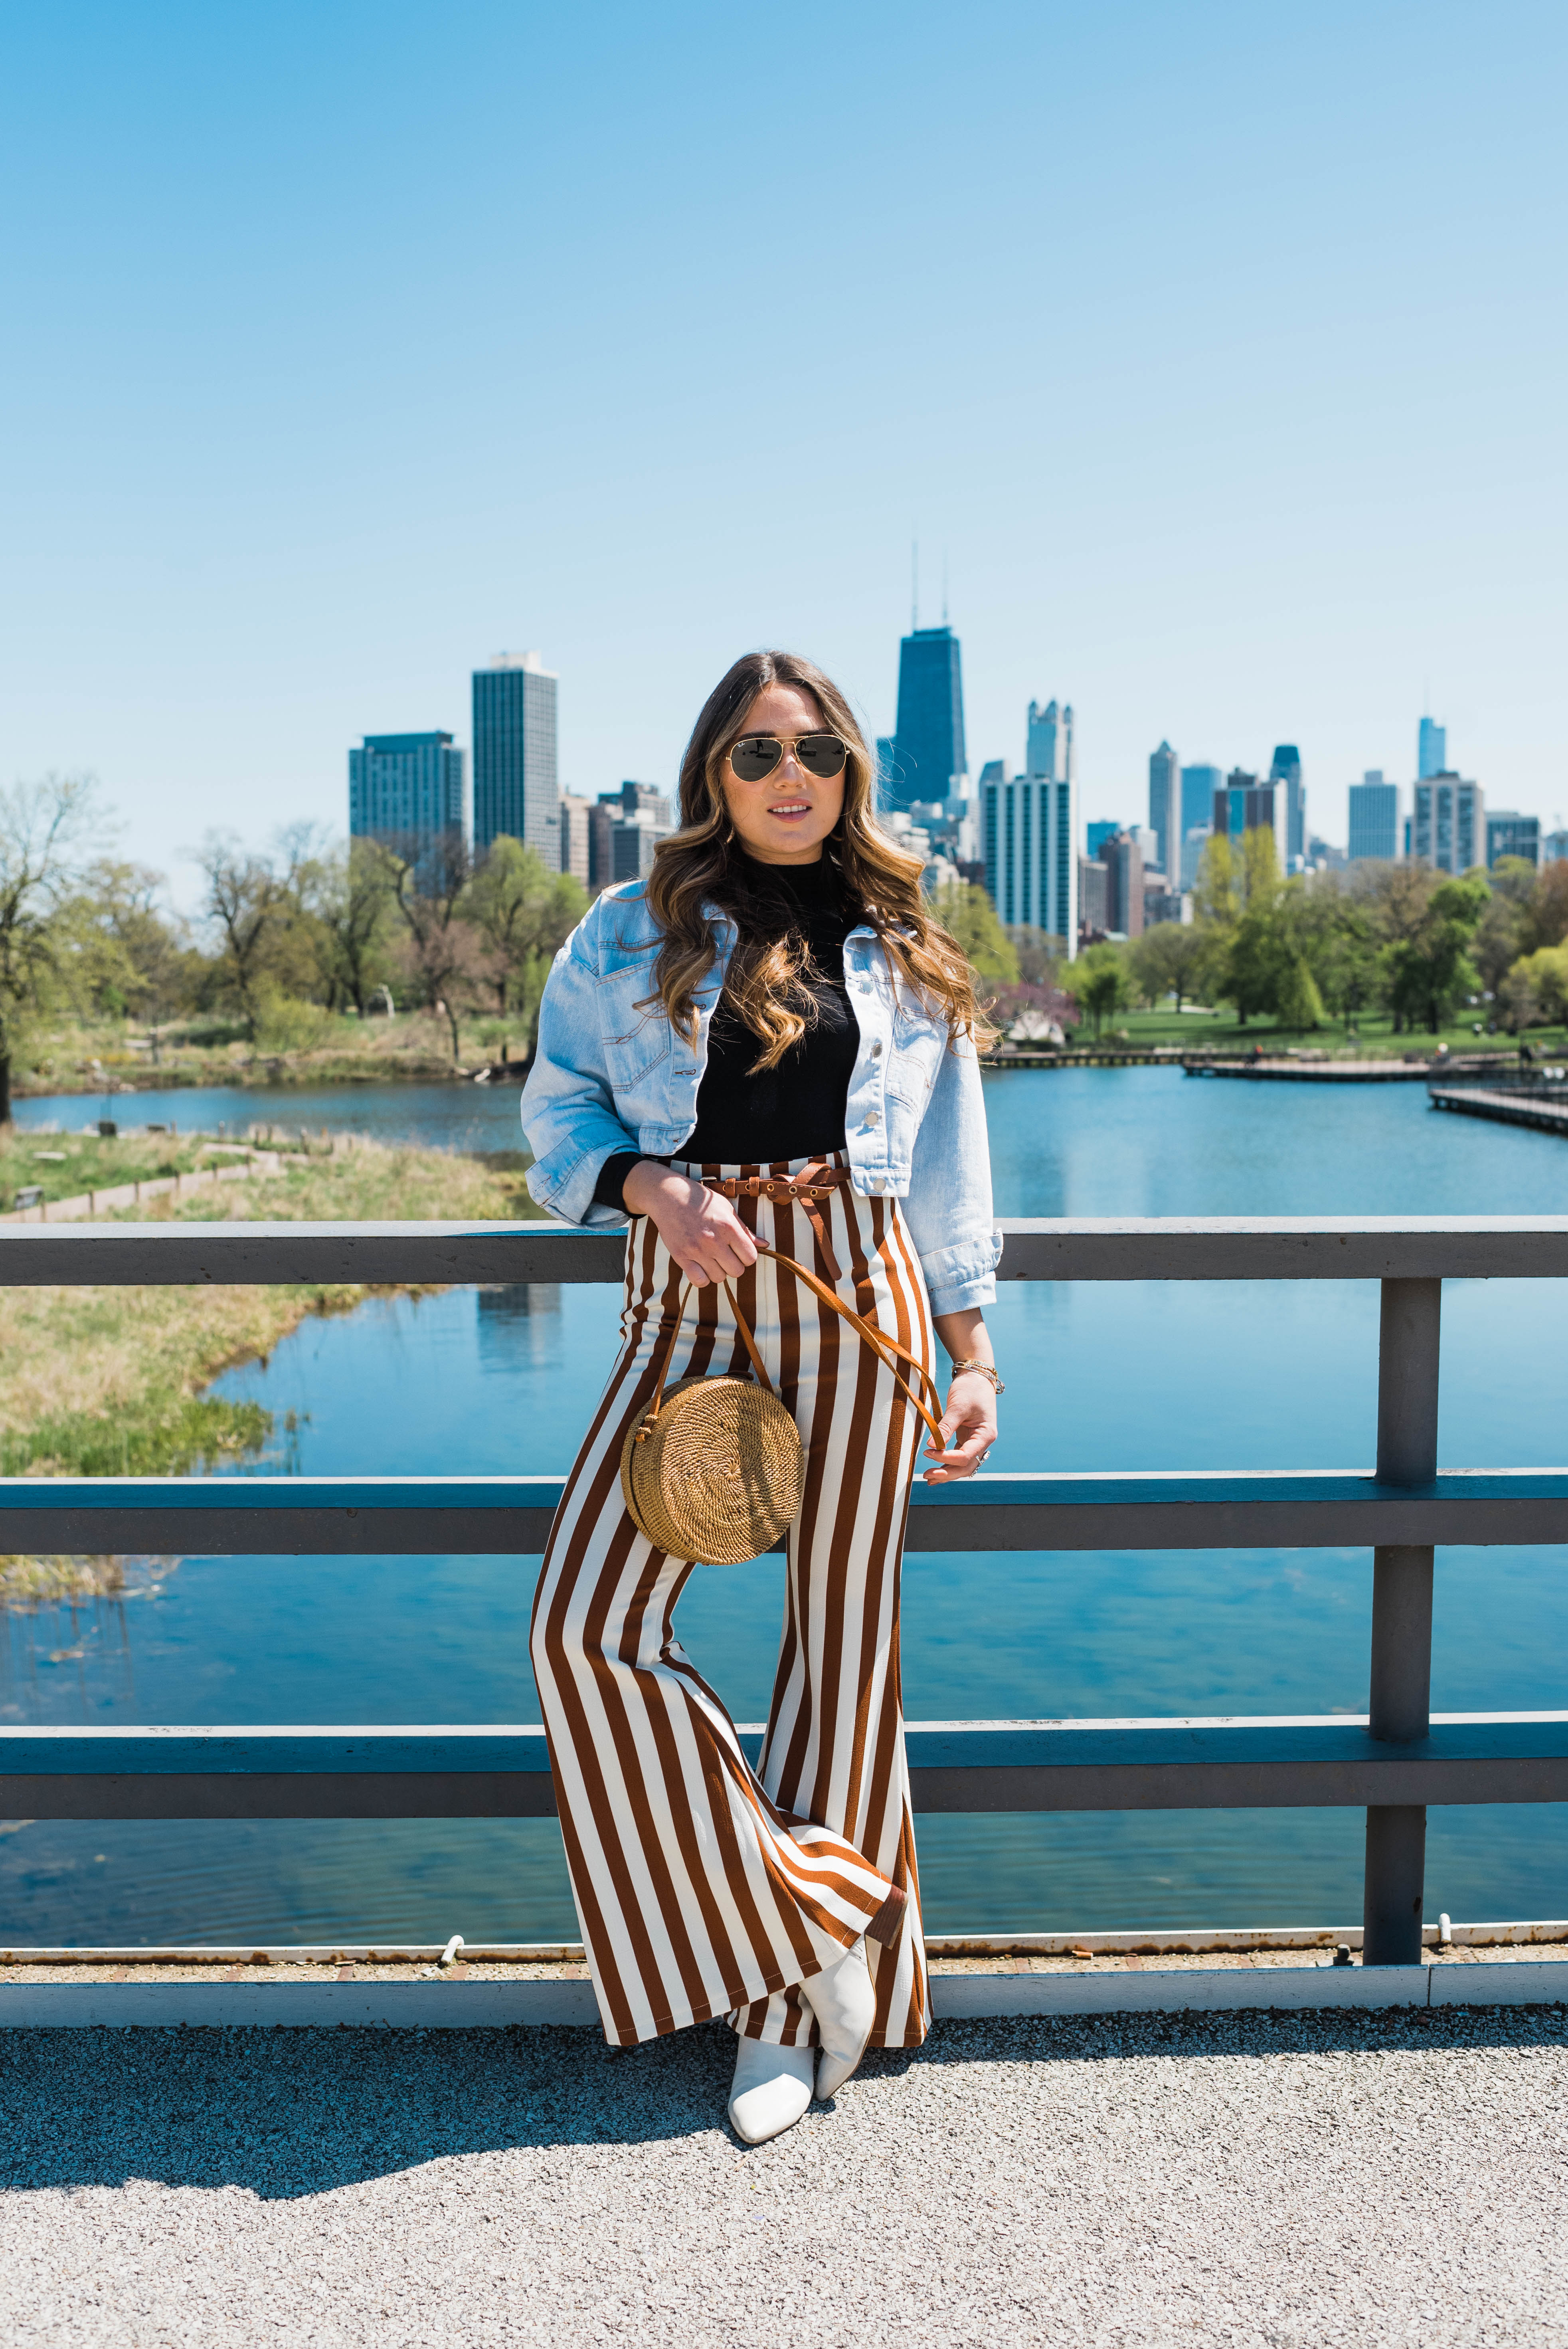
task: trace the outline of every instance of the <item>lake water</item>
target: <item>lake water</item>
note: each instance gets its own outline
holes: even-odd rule
[[[204,1087],[36,1097],[14,1103],[15,1122],[20,1130],[55,1124],[67,1132],[97,1127],[98,1118],[114,1118],[127,1133],[148,1123],[176,1124],[181,1133],[239,1132],[252,1124],[365,1133],[380,1140],[469,1151],[508,1151],[521,1148],[518,1084],[455,1082],[304,1089],[300,1087],[243,1088]]]
[[[184,1559],[124,1600],[5,1619],[0,1719],[67,1722],[535,1721],[525,1644],[535,1559]],[[1365,1711],[1370,1558],[1367,1552],[913,1557],[905,1566],[904,1680],[910,1717]],[[1558,1213],[1568,1209],[1568,1153],[1553,1137],[1431,1113],[1422,1084],[1261,1086],[1138,1069],[998,1074],[986,1083],[1001,1215]],[[1374,1450],[1377,1299],[1370,1284],[1007,1285],[992,1317],[1007,1388],[998,1466],[1070,1468],[1367,1466]],[[0,1938],[14,1941],[573,1936],[575,1926],[552,1823],[33,1826],[0,1834]],[[302,1473],[563,1469],[610,1361],[617,1291],[540,1287],[370,1303],[351,1318],[307,1322],[269,1361],[226,1373],[218,1388],[298,1418],[289,1458]],[[929,1924],[941,1931],[1355,1921],[1359,1917],[1360,1814],[1306,1812],[924,1819],[919,1835]],[[1560,1463],[1568,1452],[1568,1361],[1559,1283],[1449,1283],[1446,1289],[1440,1454],[1445,1466]],[[1568,1651],[1568,1557],[1560,1550],[1439,1552],[1432,1702],[1437,1710],[1560,1708]],[[1432,1812],[1426,1906],[1468,1920],[1568,1914],[1568,1822],[1556,1806]],[[163,1096],[183,1125],[284,1121],[510,1148],[518,1097],[471,1086]],[[779,1629],[777,1569],[758,1566],[696,1574],[679,1609],[682,1640],[743,1720],[764,1713]],[[24,1122],[84,1123],[80,1103],[21,1103]],[[140,1094],[135,1122],[165,1113]]]

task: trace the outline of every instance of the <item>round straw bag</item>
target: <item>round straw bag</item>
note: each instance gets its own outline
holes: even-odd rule
[[[665,1381],[691,1286],[685,1288],[650,1406],[626,1433],[621,1455],[621,1481],[628,1513],[645,1537],[671,1557],[718,1565],[744,1563],[776,1547],[799,1508],[804,1481],[804,1452],[794,1419],[779,1398],[729,1283],[725,1283],[757,1381],[734,1375],[686,1378],[665,1392]],[[940,1444],[937,1421],[887,1357],[890,1352],[910,1363],[939,1405],[935,1386],[916,1359],[841,1302],[831,1290],[791,1258],[758,1243],[759,1253],[774,1257],[853,1327],[891,1371]]]

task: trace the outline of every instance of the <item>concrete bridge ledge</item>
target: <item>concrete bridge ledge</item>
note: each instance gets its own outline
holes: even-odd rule
[[[333,2027],[422,2029],[597,2024],[592,1985],[582,1980],[353,1982],[15,1982],[0,1985],[0,2030],[63,2027]],[[938,2020],[1109,2013],[1568,2004],[1568,1967],[1560,1961],[1506,1961],[1365,1968],[1327,1964],[1253,1969],[1054,1974],[965,1972],[933,1976],[934,2011]]]

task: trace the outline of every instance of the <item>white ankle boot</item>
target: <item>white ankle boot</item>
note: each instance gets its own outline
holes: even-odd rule
[[[815,2048],[767,2044],[755,2039],[740,2037],[727,2116],[738,2135],[749,2144],[760,2144],[785,2131],[805,2114],[811,2101],[817,2056]]]
[[[876,2002],[863,1936],[833,1965],[802,1982],[799,1993],[816,2018],[821,2045],[816,2077],[817,2098],[827,2100],[851,2077],[863,2056],[875,2017]]]

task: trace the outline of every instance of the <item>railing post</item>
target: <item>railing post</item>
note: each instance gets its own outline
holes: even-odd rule
[[[1377,1477],[1386,1483],[1420,1485],[1436,1475],[1439,1367],[1441,1280],[1438,1279],[1384,1279],[1381,1288]],[[1430,1654],[1434,1552],[1430,1547],[1386,1546],[1375,1549],[1368,1734],[1378,1741],[1402,1743],[1423,1739],[1429,1727]],[[1369,1806],[1366,1828],[1363,1963],[1370,1965],[1418,1963],[1420,1958],[1426,1812],[1423,1806]]]

